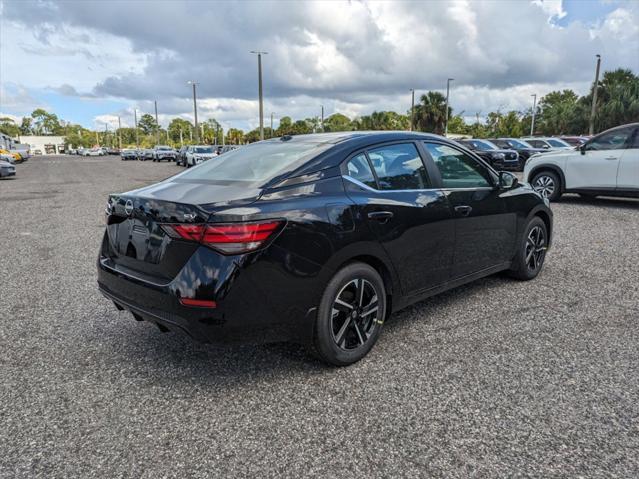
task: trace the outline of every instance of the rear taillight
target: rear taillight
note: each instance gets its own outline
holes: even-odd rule
[[[165,224],[161,226],[167,234],[172,237],[197,242],[211,247],[225,254],[239,254],[257,250],[283,226],[284,221],[267,221],[263,222],[235,223],[191,224]]]

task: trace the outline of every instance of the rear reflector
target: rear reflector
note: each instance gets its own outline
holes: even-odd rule
[[[179,301],[182,305],[186,306],[195,307],[212,308],[216,308],[217,305],[215,301],[209,300],[203,300],[184,298],[180,298]]]
[[[267,221],[265,222],[239,223],[187,224],[165,224],[161,226],[169,236],[190,241],[195,241],[205,245],[210,246],[225,254],[237,254],[249,252],[257,249],[276,232],[281,229],[283,221]]]

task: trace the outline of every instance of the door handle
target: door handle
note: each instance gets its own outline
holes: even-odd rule
[[[460,214],[462,216],[468,216],[472,211],[472,207],[467,205],[460,205],[454,207],[455,211],[456,212]]]
[[[615,157],[605,157],[605,160],[616,160],[619,158]]]
[[[367,215],[369,219],[378,221],[382,223],[385,223],[393,217],[393,212],[387,211],[373,211],[375,212],[371,212]]]

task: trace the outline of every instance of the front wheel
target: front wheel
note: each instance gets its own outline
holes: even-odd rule
[[[546,225],[542,219],[538,217],[534,217],[529,223],[524,231],[523,237],[520,242],[511,270],[509,272],[512,277],[522,280],[532,280],[538,275],[542,268],[545,258],[548,242],[548,231]]]
[[[386,294],[383,280],[375,269],[365,263],[352,263],[337,272],[327,285],[319,306],[314,335],[314,350],[321,360],[336,366],[347,366],[360,360],[371,350],[380,335],[386,314]]]
[[[539,193],[544,198],[546,198],[550,201],[556,201],[561,195],[561,183],[557,174],[552,171],[542,171],[534,176],[531,182],[533,189]]]

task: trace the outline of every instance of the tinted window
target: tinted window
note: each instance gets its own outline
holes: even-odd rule
[[[623,128],[606,133],[605,133],[594,138],[588,143],[586,149],[589,150],[606,150],[623,149],[628,139],[633,132],[633,128]]]
[[[551,146],[556,147],[570,147],[570,144],[569,144],[562,140],[556,139],[548,139],[547,141]]]
[[[405,144],[395,144],[373,149],[368,152],[370,159],[379,180],[379,187],[383,190],[423,189],[430,187],[424,165],[419,155],[415,146],[411,143]]]
[[[431,143],[423,143],[430,154],[441,173],[443,186],[445,188],[465,188],[488,187],[492,186],[489,180],[490,174],[486,168],[471,157],[449,146]]]
[[[639,148],[639,127],[635,132],[634,136],[634,140],[630,148]]]
[[[348,161],[347,165],[348,175],[357,180],[373,188],[377,188],[376,182],[365,154],[360,154]]]
[[[540,140],[526,140],[526,142],[535,148],[548,148],[548,145],[544,142]]]
[[[314,157],[333,146],[332,144],[295,141],[271,140],[252,144],[230,151],[211,162],[206,162],[179,175],[180,179],[210,180],[217,181],[233,181],[262,182],[273,178],[300,166]]]

